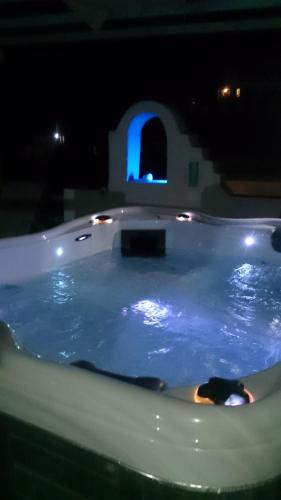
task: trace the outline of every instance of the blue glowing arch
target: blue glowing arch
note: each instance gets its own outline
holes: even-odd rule
[[[128,129],[127,164],[127,181],[146,183],[158,183],[163,184],[167,183],[167,179],[153,179],[153,174],[148,174],[142,179],[139,178],[140,170],[141,141],[141,134],[143,126],[151,119],[157,117],[155,113],[144,112],[134,117],[130,124]]]

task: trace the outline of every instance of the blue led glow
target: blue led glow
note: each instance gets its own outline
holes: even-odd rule
[[[144,176],[144,180],[146,180],[148,182],[153,182],[153,174],[151,173],[149,173]]]
[[[137,182],[144,183],[159,183],[163,184],[167,183],[167,179],[155,180],[153,179],[153,175],[150,173],[142,178],[139,177],[140,171],[141,140],[141,134],[143,126],[151,119],[157,117],[155,113],[144,112],[134,117],[129,126],[128,131],[127,159],[127,181]]]
[[[142,178],[140,179],[128,179],[126,180],[132,181],[136,183],[141,183],[158,184],[166,184],[167,182],[167,180],[165,179],[154,179],[151,181],[150,181],[146,179]]]

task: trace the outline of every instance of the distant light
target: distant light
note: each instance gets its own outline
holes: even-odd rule
[[[218,92],[219,96],[224,98],[226,97],[230,97],[231,93],[231,88],[229,86],[225,86],[221,88],[220,88]]]
[[[56,129],[52,135],[52,136],[55,141],[61,143],[59,144],[64,144],[65,142],[65,137],[59,130],[57,126]]]
[[[61,256],[63,253],[63,248],[62,247],[58,247],[56,250],[56,252],[57,256]]]
[[[245,245],[248,246],[253,246],[251,245],[255,244],[255,238],[253,236],[249,236],[245,238],[244,241]]]
[[[241,94],[241,89],[240,88],[236,88],[236,97],[239,98],[240,98]]]

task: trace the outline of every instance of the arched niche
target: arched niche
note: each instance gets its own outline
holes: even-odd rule
[[[142,101],[133,105],[125,112],[116,129],[109,134],[109,191],[122,193],[127,203],[143,204],[199,207],[202,192],[207,186],[218,182],[218,177],[213,170],[213,164],[204,158],[200,147],[192,144],[185,121],[178,112],[161,103],[153,101]],[[165,158],[162,166],[156,169],[153,176],[153,166],[148,168],[143,156],[147,140],[146,131],[156,119],[161,124],[162,130],[161,134],[162,139],[161,152]]]
[[[126,178],[127,182],[154,183],[163,184],[167,183],[167,142],[165,129],[158,115],[150,112],[142,112],[133,118],[128,128],[127,145],[127,173]]]

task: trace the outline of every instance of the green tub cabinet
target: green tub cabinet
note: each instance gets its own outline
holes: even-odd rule
[[[11,417],[2,414],[0,430],[0,452],[1,500],[201,500],[279,500],[281,493],[281,476],[272,482],[248,489],[218,493],[193,491],[148,477],[121,464],[82,448],[55,435]]]

